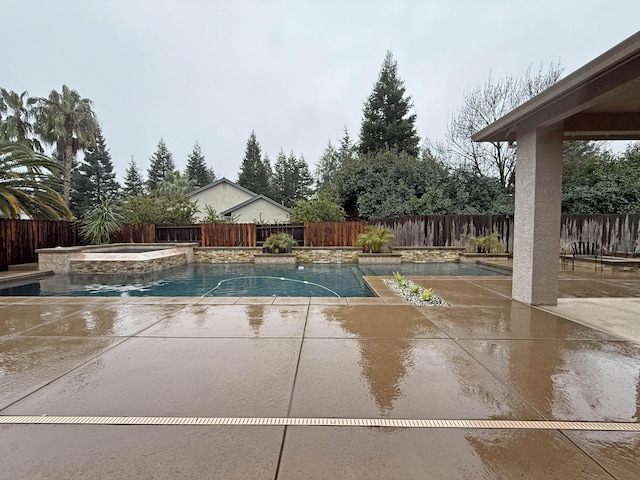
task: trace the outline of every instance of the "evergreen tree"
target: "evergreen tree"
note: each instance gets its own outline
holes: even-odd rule
[[[562,208],[563,213],[578,214],[590,214],[637,213],[640,209],[640,186],[638,144],[629,144],[624,154],[616,154],[601,142],[591,141],[564,142]]]
[[[273,199],[288,207],[293,207],[297,200],[305,200],[311,193],[311,187],[313,183],[313,179],[311,175],[307,164],[302,155],[299,159],[292,153],[287,158],[281,150],[277,158],[274,168],[273,195]]]
[[[157,188],[159,182],[165,179],[169,173],[173,173],[176,167],[171,153],[169,152],[163,139],[161,138],[158,144],[157,149],[153,156],[150,159],[150,164],[147,177],[147,188],[151,191]]]
[[[142,177],[142,175],[135,162],[132,155],[125,174],[123,193],[129,197],[144,195],[145,191],[145,183]]]
[[[378,79],[364,106],[360,135],[360,144],[359,149],[361,153],[374,153],[387,149],[395,149],[416,157],[419,153],[419,138],[415,128],[416,115],[408,113],[412,107],[411,96],[405,96],[404,82],[397,75],[397,63],[393,58],[392,53],[388,51],[383,62]]]
[[[336,198],[325,191],[318,193],[318,194],[309,200],[298,200],[295,205],[291,210],[291,214],[289,219],[290,223],[319,222],[341,222],[346,220],[345,211],[339,204]]]
[[[330,140],[326,147],[316,165],[314,175],[318,191],[330,190],[333,183],[333,179],[340,165],[340,161],[339,152],[334,147]]]
[[[238,180],[238,184],[258,194],[262,194],[268,196],[270,192],[270,165],[268,159],[262,160],[261,147],[253,130],[246,144],[245,155],[241,165]]]
[[[267,180],[267,189],[260,193],[272,199],[273,187],[273,172],[268,154],[265,153],[262,163],[263,164],[262,169],[264,170]]]
[[[89,211],[108,200],[114,200],[118,195],[120,186],[116,179],[110,154],[107,148],[102,132],[98,129],[95,145],[88,148],[83,159],[79,164],[73,175],[73,189],[71,195],[71,209],[76,217],[80,217]]]
[[[346,162],[352,159],[356,155],[357,151],[357,146],[353,142],[347,130],[346,126],[344,126],[344,132],[343,136],[340,141],[340,145],[338,150],[339,164],[341,165]]]
[[[215,175],[212,169],[207,168],[204,155],[202,154],[202,150],[198,142],[196,142],[192,151],[189,155],[187,160],[186,173],[187,177],[191,180],[194,188],[198,188],[207,185],[215,180]]]

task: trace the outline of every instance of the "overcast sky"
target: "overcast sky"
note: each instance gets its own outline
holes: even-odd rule
[[[196,140],[201,144],[206,160],[218,176],[236,180],[248,137],[254,129],[263,151],[274,161],[279,149],[304,156],[312,169],[329,140],[337,144],[345,125],[353,138],[358,138],[363,104],[375,84],[386,50],[392,51],[408,94],[413,98],[420,138],[442,139],[449,117],[460,105],[465,90],[485,82],[489,76],[522,75],[531,64],[534,68],[560,61],[565,76],[637,31],[640,8],[639,0],[438,0],[367,1],[363,0],[267,1],[225,0],[23,0],[2,2],[0,86],[19,92],[27,90],[31,96],[44,96],[65,84],[92,100],[120,179],[132,154],[144,174],[162,136],[181,171]]]

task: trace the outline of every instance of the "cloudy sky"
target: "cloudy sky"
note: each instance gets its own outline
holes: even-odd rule
[[[336,144],[346,126],[352,137],[358,137],[363,103],[370,93],[387,50],[391,50],[399,66],[399,74],[414,102],[419,136],[434,139],[443,138],[449,116],[459,107],[465,90],[485,82],[489,76],[522,75],[530,64],[534,69],[559,61],[566,75],[637,31],[640,5],[637,0],[409,0],[297,0],[25,0],[2,3],[0,87],[41,97],[65,84],[92,100],[120,179],[132,155],[145,174],[159,139],[163,138],[181,170],[196,140],[201,144],[207,161],[217,175],[236,180],[248,136],[254,129],[264,152],[273,160],[280,149],[304,155],[312,170],[329,139]]]

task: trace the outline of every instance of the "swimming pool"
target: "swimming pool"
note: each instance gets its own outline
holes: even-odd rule
[[[0,285],[0,296],[221,296],[240,296],[367,297],[374,296],[362,276],[389,276],[397,270],[404,275],[505,275],[504,271],[496,268],[466,263],[441,262],[437,263],[405,263],[398,265],[381,265],[359,266],[355,264],[309,264],[297,266],[283,266],[240,264],[189,264],[143,275],[77,274],[63,274],[11,284]]]

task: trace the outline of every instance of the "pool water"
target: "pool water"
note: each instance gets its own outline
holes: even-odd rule
[[[81,274],[59,275],[9,284],[0,289],[0,296],[210,296],[240,296],[363,297],[374,296],[364,281],[362,276],[390,276],[395,270],[406,276],[417,275],[506,275],[503,270],[472,264],[447,262],[443,263],[407,263],[396,265],[359,266],[355,264],[312,264],[296,266],[279,266],[244,264],[193,264],[180,266],[153,273],[137,275]]]

